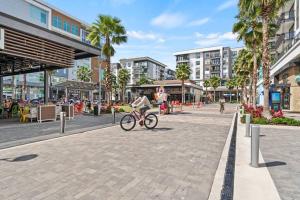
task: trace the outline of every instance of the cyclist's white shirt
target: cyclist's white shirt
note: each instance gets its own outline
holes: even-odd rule
[[[136,107],[151,106],[151,104],[149,100],[146,96],[142,96],[144,97],[140,97],[131,104],[133,105],[131,106]]]

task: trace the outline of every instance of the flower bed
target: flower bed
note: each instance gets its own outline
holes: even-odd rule
[[[300,121],[290,118],[284,117],[282,110],[277,111],[271,110],[272,117],[270,120],[263,117],[262,115],[263,109],[261,106],[254,108],[253,106],[244,104],[243,105],[245,113],[246,114],[250,114],[251,116],[251,122],[252,124],[269,125],[277,125],[296,126],[300,126]],[[241,116],[241,122],[244,123],[245,123],[245,115]]]

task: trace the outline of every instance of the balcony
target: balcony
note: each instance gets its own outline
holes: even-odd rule
[[[281,45],[284,43],[287,43],[291,41],[294,37],[294,32],[286,32],[288,33],[284,33],[276,36],[278,37],[275,43],[275,46],[277,50],[280,46]]]
[[[288,11],[290,12],[285,12],[281,14],[277,22],[278,26],[280,23],[284,23],[290,21],[294,21],[295,19],[295,15],[294,11]]]

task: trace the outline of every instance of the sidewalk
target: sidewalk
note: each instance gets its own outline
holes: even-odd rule
[[[264,164],[265,162],[260,151],[259,158],[260,168],[255,168],[250,166],[251,152],[251,137],[245,137],[245,125],[240,123],[239,117],[238,119],[237,132],[236,155],[235,175],[234,194],[234,199],[237,200],[280,200],[280,197],[272,179],[269,172],[267,168]]]

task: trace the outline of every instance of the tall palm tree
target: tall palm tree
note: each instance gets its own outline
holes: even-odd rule
[[[238,41],[243,40],[244,40],[245,43],[247,47],[248,47],[252,50],[253,62],[253,70],[252,75],[253,79],[252,84],[252,102],[255,107],[256,105],[256,95],[257,91],[256,87],[257,83],[257,78],[258,62],[257,51],[260,46],[262,38],[262,23],[258,20],[259,14],[258,16],[258,11],[256,8],[253,12],[249,11],[250,12],[241,12],[239,16],[237,16],[238,22],[234,24],[233,29],[233,33],[238,33],[238,38],[237,36]]]
[[[76,72],[77,78],[78,79],[81,81],[86,82],[90,82],[91,80],[92,73],[90,69],[86,66],[80,66],[77,70]]]
[[[262,45],[262,51],[263,49],[262,58],[263,72],[264,98],[264,116],[268,118],[272,117],[271,116],[269,110],[269,98],[270,76],[270,56],[268,44],[269,40],[269,25],[276,16],[278,13],[280,8],[281,8],[290,0],[239,0],[239,7],[242,12],[252,12],[256,10],[257,10],[258,14],[258,15],[262,20],[262,38],[263,36]]]
[[[209,80],[205,80],[203,84],[203,86],[204,86],[206,90],[205,95],[206,93],[206,101],[207,99],[207,89],[210,85],[210,84]]]
[[[221,81],[220,77],[214,76],[210,78],[209,81],[211,87],[213,87],[214,91],[214,102],[216,102],[216,97],[215,99],[216,95],[216,90],[220,85]]]
[[[189,78],[191,74],[191,70],[189,66],[190,65],[184,64],[179,64],[176,68],[176,78],[179,80],[181,80],[182,86],[182,104],[186,103],[185,102],[185,92],[184,81],[189,79]]]
[[[126,43],[127,39],[125,27],[121,24],[121,20],[115,17],[114,17],[107,15],[99,15],[98,18],[95,23],[94,22],[89,30],[90,34],[86,37],[91,43],[92,45],[100,47],[101,41],[103,38],[105,41],[104,45],[102,47],[102,52],[103,54],[106,58],[106,70],[105,85],[107,97],[110,97],[112,87],[110,67],[111,61],[111,57],[114,56],[115,52],[113,45],[119,45],[122,43]],[[108,103],[110,104],[110,98],[107,98]]]
[[[230,79],[226,82],[226,86],[230,92],[230,102],[232,102],[232,90],[234,89],[235,85],[235,80],[234,79]]]
[[[119,70],[118,75],[118,83],[121,90],[120,98],[123,103],[124,101],[125,92],[126,86],[127,84],[130,79],[130,75],[128,70],[124,68],[123,68]]]

